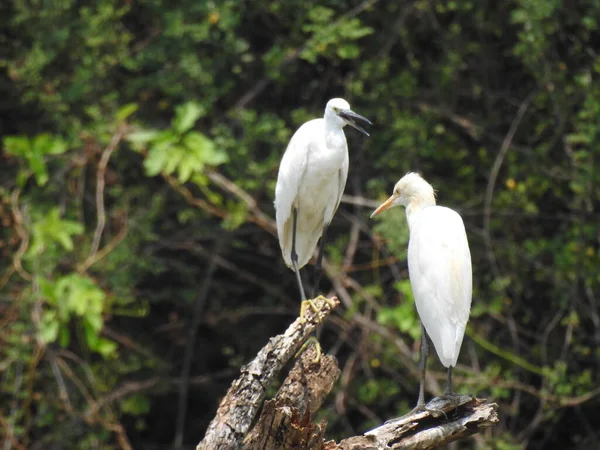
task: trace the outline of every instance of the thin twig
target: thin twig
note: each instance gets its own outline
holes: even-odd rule
[[[258,206],[256,200],[244,190],[221,174],[214,171],[207,171],[207,175],[211,181],[226,191],[232,194],[245,203],[249,209],[253,214],[253,221],[264,229],[268,231],[272,234],[276,234],[276,226],[274,220],[263,212]]]
[[[122,219],[123,225],[116,236],[103,247],[98,251],[93,254],[89,255],[82,263],[77,266],[77,270],[81,273],[85,272],[93,265],[105,257],[110,253],[124,240],[128,233],[128,226],[127,215]]]
[[[489,259],[496,276],[499,276],[499,271],[493,249],[490,232],[491,207],[496,181],[505,157],[523,117],[529,105],[534,93],[530,93],[527,97],[521,104],[507,134],[506,135],[490,172],[484,200],[483,223],[484,237]]]
[[[200,323],[200,319],[206,304],[217,265],[215,258],[221,251],[228,235],[225,233],[218,237],[214,245],[204,280],[194,306],[192,321],[188,329],[188,334],[187,345],[185,350],[181,375],[181,383],[178,402],[178,410],[176,422],[174,444],[175,449],[182,449],[185,426],[185,422],[187,411],[187,406],[191,365],[193,357],[197,330]]]
[[[97,215],[97,223],[90,251],[87,259],[92,260],[99,248],[106,221],[104,198],[105,180],[105,174],[110,157],[117,147],[124,136],[125,128],[121,125],[113,136],[108,146],[103,150],[96,174],[96,191],[95,196]]]
[[[10,415],[6,423],[7,432],[6,434],[7,438],[4,443],[4,450],[11,450],[12,445],[15,441],[14,432],[13,421],[15,420],[18,409],[18,401],[22,383],[23,379],[22,374],[23,364],[20,360],[16,365],[15,377],[15,381],[12,396],[13,394],[13,398],[12,403],[10,410]]]
[[[28,248],[30,240],[30,236],[25,226],[25,221],[19,206],[19,198],[21,191],[20,189],[15,189],[11,195],[11,207],[15,228],[16,231],[21,240],[19,247],[13,257],[13,262],[12,267],[7,270],[0,281],[0,289],[6,285],[12,275],[16,271],[24,279],[28,281],[32,281],[32,275],[25,270],[22,265],[22,258]]]

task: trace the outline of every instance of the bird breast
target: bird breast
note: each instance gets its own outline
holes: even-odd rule
[[[320,223],[324,220],[328,221],[332,218],[324,218],[324,211],[331,202],[337,202],[340,186],[339,172],[342,167],[347,156],[347,145],[344,137],[344,140],[334,139],[326,139],[326,145],[314,143],[309,151],[305,174],[300,184],[299,201],[299,213],[304,216],[306,220],[314,219]]]

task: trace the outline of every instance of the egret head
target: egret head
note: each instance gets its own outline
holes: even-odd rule
[[[399,205],[408,206],[414,202],[423,202],[435,204],[435,194],[432,186],[417,173],[409,172],[397,182],[394,188],[393,194],[372,213],[371,218],[392,207]]]
[[[354,121],[357,119],[362,120],[370,125],[372,124],[368,119],[352,111],[348,102],[341,98],[333,98],[327,103],[325,111],[325,118],[336,118],[337,120],[341,120],[341,126],[349,125],[366,135],[369,136],[368,132],[365,130]]]

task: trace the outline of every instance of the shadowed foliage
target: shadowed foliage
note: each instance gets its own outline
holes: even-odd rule
[[[474,289],[472,313],[455,376],[456,389],[498,402],[501,425],[462,443],[461,448],[501,449],[592,448],[599,436],[600,318],[599,201],[600,95],[598,50],[600,5],[585,1],[521,0],[477,2],[473,0],[221,1],[101,0],[96,2],[7,0],[0,5],[0,387],[0,433],[7,449],[141,449],[192,448],[199,442],[238,369],[297,317],[300,304],[293,274],[283,263],[274,229],[273,195],[279,161],[294,130],[304,121],[321,115],[328,98],[341,96],[374,124],[369,139],[348,128],[350,170],[344,198],[331,226],[321,293],[338,296],[342,304],[323,326],[321,345],[339,359],[342,375],[320,411],[328,420],[327,437],[336,440],[359,434],[411,409],[417,396],[419,328],[406,268],[407,225],[401,208],[371,222],[367,217],[405,172],[418,170],[436,188],[439,203],[456,209],[464,218],[473,257]],[[445,374],[436,357],[431,357],[427,396],[439,394]],[[312,281],[310,264],[303,275]]]

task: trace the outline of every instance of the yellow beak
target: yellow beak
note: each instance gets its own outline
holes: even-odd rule
[[[394,201],[398,195],[394,194],[391,196],[385,201],[374,211],[370,217],[373,218],[373,217],[378,215],[384,211],[394,206],[395,206]]]

